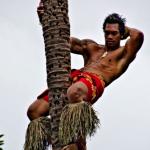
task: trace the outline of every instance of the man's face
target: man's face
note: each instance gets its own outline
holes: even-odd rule
[[[114,24],[107,23],[104,31],[105,39],[105,43],[107,48],[111,50],[115,50],[115,49],[119,48],[120,44],[121,35],[119,29],[119,24],[116,23]]]

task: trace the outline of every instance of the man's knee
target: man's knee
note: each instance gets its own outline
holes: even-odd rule
[[[33,109],[32,105],[31,107],[30,105],[27,111],[27,115],[30,120],[33,120],[39,118],[40,116],[36,109]]]
[[[47,102],[43,99],[39,99],[41,100],[37,100],[30,105],[27,111],[27,115],[30,120],[33,120],[38,118],[42,116],[47,116],[49,111],[49,106],[48,102]]]
[[[69,87],[67,91],[67,95],[70,102],[73,103],[80,102],[84,100],[85,99],[86,99],[87,94],[88,90],[86,86],[86,84],[85,86],[82,82],[78,82],[74,84]]]
[[[79,89],[75,87],[76,88],[72,87],[74,88],[70,87],[69,87],[67,91],[67,96],[69,100],[69,102],[74,103],[74,102],[78,102],[80,98],[80,96]]]

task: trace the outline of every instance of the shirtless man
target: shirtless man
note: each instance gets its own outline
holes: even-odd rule
[[[79,71],[84,72],[90,73],[94,75],[100,79],[102,86],[106,87],[123,74],[127,69],[129,65],[135,58],[138,51],[141,47],[143,43],[144,37],[143,33],[137,29],[125,26],[125,19],[120,17],[119,15],[114,13],[109,15],[105,20],[103,24],[103,28],[105,40],[105,45],[101,45],[92,40],[88,39],[84,39],[82,40],[72,37],[70,39],[71,48],[71,52],[77,54],[82,55],[84,59],[84,67]],[[47,91],[40,95],[38,100],[37,100],[32,104],[30,106],[27,113],[30,120],[43,116],[47,115],[49,107],[47,100],[48,99],[47,95]],[[68,99],[72,102],[79,102],[83,100],[87,100],[87,96],[90,89],[87,84],[79,79],[79,81],[74,83],[68,90],[67,95],[68,93]],[[124,46],[120,46],[121,40],[128,38]],[[99,96],[93,101],[89,101],[93,104],[102,94],[104,90],[98,89],[101,90]],[[95,85],[94,88],[98,88]]]
[[[132,28],[125,26],[125,19],[118,14],[114,13],[106,17],[103,24],[103,28],[105,40],[105,45],[98,44],[94,41],[89,39],[85,39],[81,40],[73,37],[70,38],[71,52],[77,54],[82,55],[84,60],[84,66],[81,70],[76,70],[71,73],[71,77],[73,78],[73,84],[69,88],[67,92],[68,100],[69,98],[70,103],[74,103],[83,101],[87,101],[92,104],[96,102],[101,96],[105,87],[106,87],[123,74],[127,69],[129,65],[135,58],[137,53],[141,47],[143,43],[144,37],[143,33],[139,29]],[[30,120],[35,119],[39,117],[48,115],[49,110],[48,97],[48,91],[46,91],[40,95],[36,101],[31,104],[28,110],[27,114]],[[41,21],[42,14],[41,6],[38,12]],[[126,39],[126,42],[124,46],[120,45],[121,40],[123,40]]]

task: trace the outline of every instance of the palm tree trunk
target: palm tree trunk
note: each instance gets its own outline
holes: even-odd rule
[[[62,110],[63,106],[67,103],[66,94],[67,88],[69,87],[70,83],[69,79],[70,69],[70,48],[69,44],[70,36],[70,27],[68,15],[68,1],[66,0],[43,0],[44,6],[44,13],[42,19],[42,24],[43,32],[45,47],[46,60],[47,72],[47,81],[48,87],[52,94],[53,98],[50,108],[51,124],[51,138],[52,146],[53,150],[59,150],[61,149],[63,145],[61,145],[59,139],[58,135],[59,125],[59,120]]]
[[[52,100],[50,104],[50,113],[51,119],[42,117],[32,121],[29,125],[27,130],[25,146],[24,147],[25,150],[46,150],[47,145],[47,141],[51,138],[51,142],[53,150],[61,150],[62,147],[73,142],[77,143],[78,146],[78,150],[86,150],[86,144],[85,140],[87,135],[91,135],[94,133],[98,123],[98,119],[94,111],[91,106],[86,103],[70,104],[64,107],[68,102],[66,95],[67,90],[70,85],[69,75],[71,70],[70,66],[70,46],[69,42],[70,38],[70,27],[68,13],[68,0],[43,0],[44,8],[44,13],[40,21],[41,21],[42,25],[44,41],[45,45],[46,63],[47,71],[47,82],[50,93],[49,95],[52,95]],[[70,148],[70,150],[75,150],[76,148]],[[79,140],[80,136],[83,140]]]
[[[86,142],[78,141],[74,141],[73,139],[65,144],[60,144],[64,142],[59,140],[59,122],[62,111],[62,109],[68,102],[66,95],[67,90],[70,85],[70,81],[69,79],[71,67],[70,69],[70,47],[69,43],[70,37],[70,27],[68,15],[68,0],[43,0],[44,8],[44,13],[40,19],[42,25],[45,47],[46,60],[47,72],[47,82],[49,90],[52,96],[50,107],[50,114],[51,118],[50,119],[46,117],[41,117],[30,122],[27,129],[24,150],[46,150],[48,145],[47,141],[51,138],[51,142],[53,150],[60,150],[63,146],[71,142],[75,142],[77,143],[70,146],[70,150],[76,150],[76,144],[79,146],[78,150],[86,150],[86,144],[81,144]]]

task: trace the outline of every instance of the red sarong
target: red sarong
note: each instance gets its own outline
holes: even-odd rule
[[[72,84],[77,82],[81,82],[85,84],[87,86],[88,90],[87,99],[86,101],[92,104],[97,101],[98,98],[103,94],[104,88],[104,81],[101,81],[103,80],[99,78],[101,77],[96,74],[90,72],[86,72],[79,70],[72,70],[71,72]],[[48,90],[45,90],[42,94],[37,97],[39,100],[39,98],[43,98],[44,100],[48,102]]]

